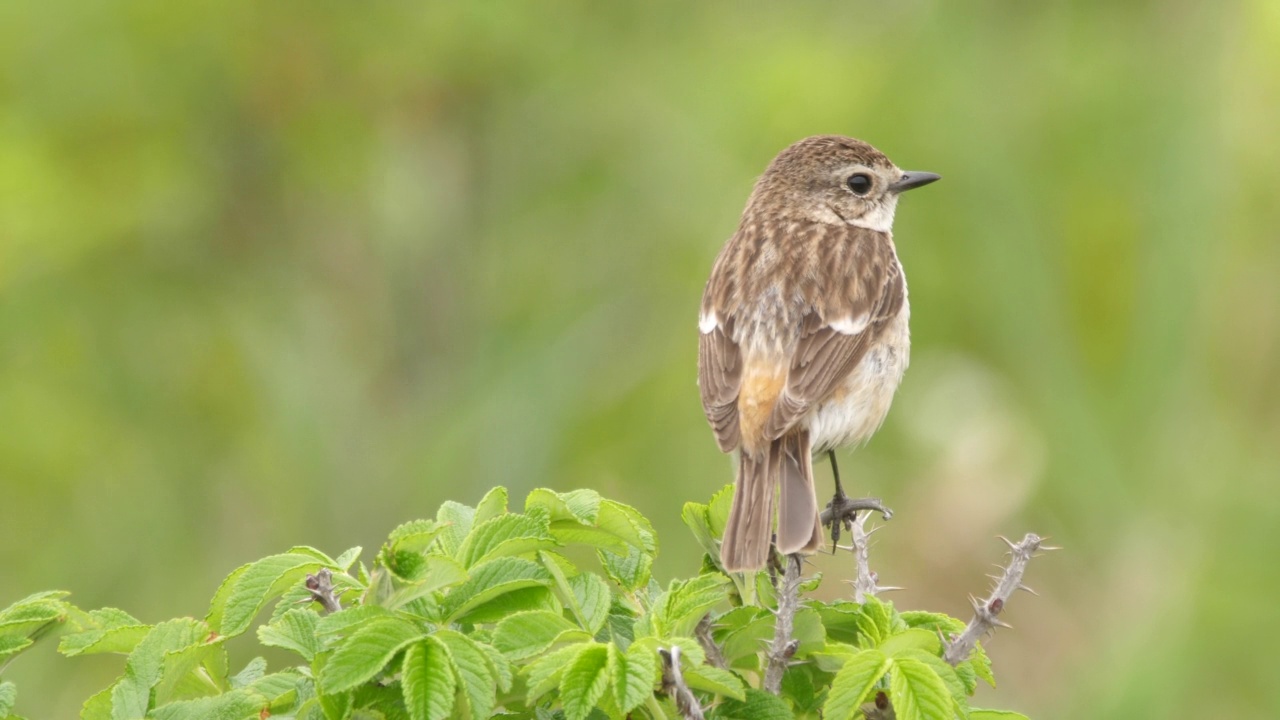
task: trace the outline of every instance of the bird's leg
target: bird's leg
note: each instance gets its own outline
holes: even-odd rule
[[[842,528],[850,530],[859,510],[875,510],[880,512],[887,521],[892,515],[892,511],[886,507],[876,498],[868,498],[850,499],[843,490],[834,450],[828,450],[828,456],[832,469],[835,485],[835,491],[832,499],[820,515],[820,520],[824,526],[830,525],[834,553],[840,537]]]

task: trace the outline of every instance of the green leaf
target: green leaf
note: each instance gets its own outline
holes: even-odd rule
[[[393,617],[380,617],[363,624],[337,647],[320,673],[320,682],[325,694],[337,693],[354,687],[372,678],[380,672],[400,650],[422,636],[422,631],[410,622]]]
[[[119,679],[116,683],[88,698],[82,706],[79,720],[112,720],[112,696],[116,687],[120,683]]]
[[[514,679],[512,662],[492,645],[484,643],[478,643],[479,647],[484,651],[490,670],[496,679],[498,691],[502,693],[510,692]]]
[[[62,636],[59,646],[59,651],[66,656],[71,656],[104,653],[130,653],[152,627],[142,623],[124,611],[113,608],[103,608],[88,612],[86,617],[79,622],[79,631]]]
[[[599,494],[591,490],[579,490],[561,494],[545,488],[539,488],[532,491],[526,498],[525,507],[526,512],[536,509],[544,510],[551,522],[569,520],[587,525],[595,525],[601,500]]]
[[[486,560],[498,557],[519,555],[553,547],[559,544],[549,531],[549,524],[545,518],[519,514],[505,514],[477,524],[464,540],[456,556],[467,569]]]
[[[977,642],[970,657],[966,662],[970,665],[977,677],[982,679],[989,684],[992,688],[996,688],[996,683],[992,668],[990,659],[980,642]]]
[[[264,657],[256,657],[247,663],[245,667],[238,673],[234,676],[230,678],[230,685],[232,689],[237,689],[246,687],[257,681],[266,675],[267,663]]]
[[[669,589],[654,608],[654,619],[655,627],[661,635],[671,635],[688,636],[709,610],[727,599],[726,586],[730,584],[729,577],[716,573],[703,575],[686,581],[672,581]]]
[[[626,553],[622,554],[604,548],[596,550],[599,560],[610,579],[617,583],[626,590],[633,592],[643,587],[648,583],[651,576],[653,556],[647,552],[637,548],[628,546]]]
[[[541,565],[521,558],[503,557],[483,563],[472,569],[470,577],[466,582],[453,588],[445,598],[442,610],[450,622],[461,621],[468,612],[505,593],[524,588],[549,585],[552,579],[549,573]]]
[[[837,672],[844,667],[845,663],[861,650],[849,644],[828,642],[821,651],[810,653],[809,657],[818,669],[824,672]]]
[[[557,642],[568,640],[577,642],[590,640],[592,635],[557,614],[545,611],[531,611],[513,614],[501,620],[494,630],[493,645],[511,660],[522,661],[540,654]]]
[[[464,539],[471,530],[474,522],[475,512],[473,508],[451,501],[446,501],[440,507],[437,514],[437,521],[442,527],[437,539],[444,554],[455,556]]]
[[[271,556],[250,564],[235,579],[226,600],[222,615],[220,627],[214,628],[223,636],[235,636],[245,631],[259,611],[269,600],[291,585],[302,582],[304,576],[321,568],[325,565],[309,554],[299,553],[286,553]]]
[[[264,696],[245,690],[236,690],[217,696],[174,702],[160,707],[147,716],[148,720],[245,720],[250,717],[257,717],[265,704]]]
[[[488,659],[477,643],[466,636],[451,630],[438,630],[432,637],[440,641],[447,651],[473,718],[489,718],[496,703],[496,682],[490,668]]]
[[[562,607],[549,587],[535,586],[504,593],[458,616],[461,621],[473,624],[495,623],[508,616],[519,612],[540,610],[552,612],[563,612]]]
[[[578,643],[561,648],[527,664],[522,671],[526,678],[526,704],[532,706],[544,695],[557,686],[569,663],[588,643]]]
[[[263,645],[287,649],[297,653],[310,663],[320,649],[320,643],[316,635],[316,630],[320,617],[315,611],[305,608],[296,608],[286,612],[279,620],[269,625],[260,626],[257,630],[257,636]]]
[[[396,569],[389,568],[403,584],[398,587],[393,583],[394,589],[378,602],[389,609],[398,609],[437,590],[463,583],[469,577],[466,571],[456,560],[440,555],[423,555],[419,553],[399,553],[395,556]],[[379,572],[375,569],[375,578]]]
[[[363,549],[359,546],[355,546],[343,552],[335,561],[336,567],[344,573],[348,571],[353,563],[358,559]]]
[[[567,579],[572,594],[573,608],[583,626],[593,635],[599,632],[607,618],[611,604],[611,597],[608,584],[604,579],[592,573],[583,573]]]
[[[941,651],[941,641],[935,633],[922,628],[913,628],[901,633],[896,634],[888,638],[879,645],[879,649],[886,655],[890,657],[898,657],[909,651],[923,651],[937,656]]]
[[[966,714],[964,710],[969,692],[956,670],[934,653],[918,649],[901,651],[894,659],[895,662],[906,659],[914,660],[930,667],[946,687],[954,702],[954,708],[959,709],[961,716]]]
[[[781,698],[766,692],[749,687],[745,692],[745,700],[741,701],[730,699],[724,701],[718,710],[716,717],[720,720],[793,720],[794,716],[786,702]]]
[[[830,678],[825,675],[820,679],[814,677],[822,672],[811,664],[799,664],[787,668],[783,676],[781,694],[790,701],[798,713],[817,716],[825,691],[830,683]]]
[[[508,512],[508,493],[505,487],[499,486],[490,490],[477,505],[473,522],[477,526]]]
[[[1030,720],[1027,716],[1017,712],[979,709],[973,709],[969,716],[970,720]]]
[[[369,605],[355,605],[319,618],[315,631],[318,636],[326,636],[340,634],[346,634],[352,631],[358,626],[378,618],[385,618],[393,616],[390,612],[381,607]]]
[[[829,720],[851,720],[873,687],[890,668],[892,661],[877,649],[869,649],[859,652],[848,659],[833,680],[828,696],[823,708],[823,717]]]
[[[420,519],[404,523],[393,529],[384,548],[391,548],[403,551],[419,553],[426,551],[431,544],[446,528],[442,523],[427,519]]]
[[[929,664],[910,658],[901,658],[891,662],[890,698],[898,720],[952,720],[956,711],[955,701],[943,681]]]
[[[746,699],[744,694],[745,688],[744,684],[740,678],[732,672],[709,665],[686,665],[683,669],[684,678],[687,684],[692,688],[709,692],[742,701]]]
[[[163,670],[166,653],[172,652],[202,643],[211,634],[205,623],[188,618],[166,621],[157,625],[142,639],[128,656],[124,675],[113,688],[111,696],[112,717],[119,720],[143,717],[149,708],[152,690],[159,681]]]
[[[711,558],[718,559],[719,552],[717,539],[711,530],[708,518],[708,505],[694,502],[686,502],[682,508],[681,519],[692,533],[700,548]]]
[[[856,621],[860,634],[877,646],[879,645],[892,634],[892,615],[888,606],[874,597],[868,597],[861,607]]]
[[[402,667],[401,684],[406,707],[412,720],[442,720],[452,713],[455,702],[456,682],[447,651],[439,640],[429,636],[410,646],[406,652]]]
[[[12,710],[16,702],[17,694],[17,687],[11,682],[0,682],[0,717],[7,716]]]
[[[560,685],[560,696],[567,720],[585,720],[607,689],[609,680],[608,665],[609,656],[608,647],[602,644],[592,643],[584,646],[566,670]]]
[[[214,637],[205,642],[189,646],[164,654],[161,673],[153,692],[156,706],[173,701],[191,699],[223,690],[212,678],[224,678],[227,668],[227,657],[223,644],[225,637]]]
[[[204,621],[217,632],[222,626],[227,602],[236,583],[252,564],[252,563],[241,566],[232,571],[220,584],[210,604],[210,607]]]
[[[615,701],[623,714],[629,713],[645,702],[653,693],[657,677],[657,653],[645,648],[633,648],[624,654],[616,645],[609,645],[609,673]]]
[[[711,533],[717,539],[722,539],[732,504],[735,488],[734,484],[728,484],[714,494],[708,506],[707,519]]]
[[[943,632],[949,634],[961,633],[965,627],[965,622],[945,614],[921,611],[905,611],[899,614],[901,618],[909,627],[926,629],[935,632]]]

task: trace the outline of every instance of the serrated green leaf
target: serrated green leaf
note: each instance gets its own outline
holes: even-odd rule
[[[412,720],[442,720],[450,716],[455,705],[456,679],[446,649],[440,641],[429,636],[410,646],[406,653],[402,666],[401,684],[406,707]]]
[[[249,568],[253,563],[249,563],[241,566],[232,571],[220,584],[210,604],[210,608],[204,619],[207,624],[216,631],[220,631],[222,625],[227,602],[232,590],[239,579]]]
[[[875,597],[868,597],[861,607],[856,620],[860,634],[866,638],[872,644],[877,646],[892,634],[892,616],[889,607]]]
[[[464,540],[456,555],[465,567],[470,568],[481,562],[498,557],[519,555],[557,546],[558,542],[550,533],[548,522],[545,518],[519,514],[505,514],[493,518],[483,523],[477,523]]]
[[[80,720],[112,720],[112,695],[120,680],[110,686],[88,698],[81,707]]]
[[[438,630],[432,637],[442,642],[449,655],[464,697],[474,718],[489,718],[496,703],[496,683],[485,654],[476,642],[462,634],[451,630]]]
[[[482,624],[495,623],[514,613],[540,610],[559,613],[563,608],[549,587],[535,586],[504,593],[458,616],[460,621],[473,624]]]
[[[721,646],[722,652],[729,666],[745,669],[757,669],[759,665],[758,653],[765,647],[765,643],[773,637],[775,625],[773,615],[763,607],[745,606],[730,611],[717,619],[715,637]]]
[[[728,699],[721,704],[716,717],[720,720],[793,720],[794,716],[787,704],[782,698],[763,691],[752,688],[748,688],[745,692],[745,701]]]
[[[199,697],[222,691],[212,678],[221,678],[225,675],[227,663],[226,652],[223,646],[224,637],[216,637],[203,642],[165,653],[159,680],[155,685],[153,692],[156,705]],[[196,672],[201,668],[205,672]]]
[[[388,547],[410,552],[425,552],[431,544],[440,533],[444,531],[445,527],[441,522],[425,519],[420,519],[403,523],[392,530],[384,547]]]
[[[104,653],[122,653],[127,655],[150,630],[151,626],[142,623],[124,611],[113,608],[103,608],[91,611],[80,621],[79,631],[64,635],[60,640],[59,651],[66,656],[71,656]]]
[[[826,678],[822,681],[815,680],[815,674],[820,674],[819,670],[812,665],[806,664],[799,664],[787,668],[782,679],[782,696],[788,699],[798,713],[811,715],[816,717],[823,698],[822,692],[829,684],[830,678]]]
[[[561,648],[531,662],[524,667],[521,672],[525,676],[527,689],[526,704],[532,706],[546,693],[557,687],[569,663],[588,643],[578,643]]]
[[[508,512],[508,493],[505,487],[499,486],[490,490],[477,505],[473,523],[478,526],[492,519]]]
[[[221,625],[214,630],[225,636],[235,636],[244,632],[264,605],[291,585],[302,582],[303,577],[320,569],[324,564],[311,555],[302,553],[286,553],[268,557],[250,564],[234,581],[222,612]]]
[[[982,679],[989,684],[992,688],[996,688],[996,681],[993,673],[990,659],[982,645],[981,642],[977,642],[967,662],[973,670],[976,676]]]
[[[741,679],[732,672],[709,665],[691,665],[685,664],[683,670],[684,679],[689,687],[745,702],[745,686]]]
[[[359,546],[355,546],[343,552],[335,561],[336,568],[340,570],[344,573],[348,572],[352,564],[358,559],[361,554],[363,549]]]
[[[693,630],[709,610],[726,600],[729,581],[727,576],[718,573],[703,575],[684,581],[672,581],[668,590],[655,607],[653,612],[655,627],[661,635],[675,635],[684,636],[691,635]]]
[[[11,682],[0,682],[0,717],[6,716],[11,713],[17,698],[17,687]]]
[[[908,651],[923,651],[935,655],[941,653],[941,641],[935,633],[922,628],[912,628],[887,638],[879,645],[879,649],[889,657],[897,657]]]
[[[893,658],[895,662],[905,659],[911,659],[929,666],[942,682],[947,689],[953,700],[953,709],[962,719],[968,716],[966,704],[969,693],[955,669],[937,655],[932,652],[920,649],[902,650]]]
[[[655,652],[642,648],[634,648],[624,654],[616,645],[608,645],[610,683],[613,689],[614,699],[620,711],[625,715],[643,704],[653,693],[657,677],[657,656]]]
[[[451,623],[461,620],[472,610],[503,594],[524,588],[549,585],[552,579],[548,571],[539,564],[521,558],[503,557],[483,563],[472,569],[468,580],[450,591],[444,600],[442,610]]]
[[[922,611],[904,611],[899,614],[908,627],[926,629],[931,631],[952,634],[962,632],[965,626],[963,621],[945,614]]]
[[[652,572],[653,556],[645,551],[638,548],[628,546],[627,551],[623,554],[604,549],[597,549],[597,555],[607,575],[627,591],[635,591],[645,586],[649,581]]]
[[[892,661],[877,649],[868,649],[857,653],[848,659],[834,678],[826,701],[823,707],[823,717],[828,720],[852,720],[873,687],[890,668]]]
[[[910,658],[900,658],[892,661],[889,697],[899,720],[952,720],[956,711],[955,702],[944,682],[929,664]]]
[[[1027,716],[1017,712],[980,709],[973,709],[970,713],[969,720],[1030,720]]]
[[[478,646],[484,651],[491,672],[496,680],[498,692],[505,693],[510,691],[514,680],[513,663],[496,648],[490,644],[482,642]]]
[[[468,574],[461,564],[450,558],[439,555],[423,555],[415,553],[409,556],[414,558],[414,568],[407,576],[401,575],[398,579],[402,581],[402,586],[396,587],[394,582],[390,585],[394,589],[378,602],[389,609],[397,609],[438,590],[457,585],[467,580]],[[375,576],[380,572],[375,569]]]
[[[447,555],[455,556],[464,539],[471,530],[474,522],[475,509],[452,501],[446,501],[440,507],[437,514],[437,521],[441,526],[437,541],[442,551]]]
[[[297,608],[287,611],[277,622],[257,628],[257,636],[263,645],[287,649],[299,654],[309,663],[313,660],[320,647],[320,643],[316,635],[316,629],[320,619],[319,614],[312,610],[304,608]]]
[[[586,629],[593,635],[599,632],[607,618],[611,604],[611,596],[608,584],[604,579],[592,573],[583,573],[567,579],[572,594],[575,612]]]
[[[707,520],[712,536],[720,540],[723,536],[732,504],[735,484],[728,484],[713,495],[708,505],[707,514]]]
[[[858,619],[861,614],[861,605],[852,602],[842,601],[828,604],[818,604],[815,608],[818,612],[827,631],[827,639],[833,642],[847,643],[852,645],[872,643],[864,642],[858,626]]]
[[[379,617],[361,625],[336,648],[320,674],[320,684],[325,694],[337,693],[354,687],[376,676],[399,651],[422,636],[422,631],[413,624],[395,617]]]
[[[708,518],[708,506],[702,503],[686,502],[682,508],[681,519],[693,535],[699,546],[708,557],[717,559],[719,554],[718,542],[711,530]]]
[[[846,662],[859,652],[858,648],[848,644],[827,642],[822,650],[810,654],[809,658],[820,671],[832,673],[837,672],[844,667]]]
[[[511,660],[522,661],[540,654],[556,642],[565,640],[580,642],[590,640],[592,635],[557,614],[545,611],[530,611],[513,614],[501,620],[494,630],[493,645]]]
[[[326,636],[338,634],[348,634],[358,626],[378,618],[393,617],[392,613],[381,607],[370,605],[356,605],[318,618],[315,632],[319,636]]]
[[[215,696],[174,702],[159,707],[146,717],[150,720],[245,720],[252,716],[257,716],[265,705],[265,698],[258,694],[245,690],[237,690]]]
[[[256,657],[248,662],[244,668],[234,676],[230,678],[230,685],[232,689],[240,689],[248,686],[266,675],[267,665],[265,658],[261,657]]]
[[[200,644],[211,635],[206,623],[187,618],[167,621],[154,626],[128,656],[124,675],[113,688],[111,697],[112,717],[116,720],[139,718],[146,714],[150,704],[152,690],[160,680],[166,654]]]
[[[545,511],[550,521],[569,520],[588,525],[595,524],[601,500],[599,494],[591,490],[578,490],[566,493],[560,493],[544,488],[539,488],[532,491],[526,498],[525,507],[526,512],[535,509]]]
[[[567,720],[585,720],[607,689],[609,680],[608,665],[609,654],[607,646],[595,643],[586,644],[569,665],[560,684],[560,699],[565,711]]]

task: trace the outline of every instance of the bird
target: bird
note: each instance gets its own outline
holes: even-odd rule
[[[738,226],[716,257],[702,297],[699,315],[698,383],[704,411],[721,452],[738,454],[735,490],[720,549],[721,566],[730,573],[764,569],[773,544],[782,555],[813,554],[821,543],[821,525],[813,474],[813,458],[828,454],[836,474],[837,498],[842,497],[834,449],[865,442],[881,426],[909,362],[909,306],[906,279],[893,241],[892,226],[900,193],[938,181],[935,172],[903,171],[872,145],[850,137],[823,134],[798,141],[777,155],[756,182]],[[776,542],[772,532],[777,498]]]

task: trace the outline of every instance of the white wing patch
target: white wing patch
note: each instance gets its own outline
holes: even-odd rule
[[[864,331],[867,327],[869,323],[869,314],[864,312],[853,318],[844,317],[838,318],[830,322],[829,326],[837,332],[846,335],[856,335]]]
[[[718,325],[718,319],[714,311],[710,311],[699,318],[699,329],[702,334],[708,334],[715,330]]]

